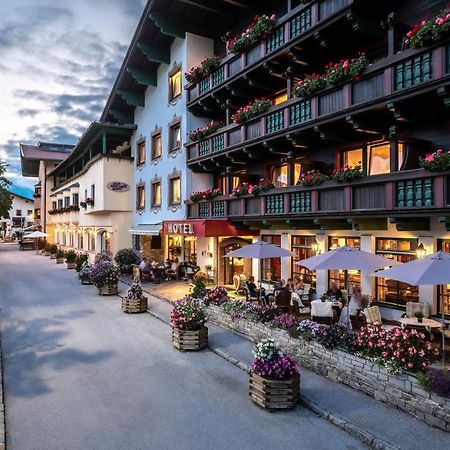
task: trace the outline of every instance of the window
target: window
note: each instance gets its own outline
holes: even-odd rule
[[[59,209],[63,207],[63,199],[58,199],[58,207]]]
[[[31,209],[29,210],[27,210],[27,216],[32,216],[33,214],[33,210]]]
[[[138,251],[136,252],[141,251],[141,236],[139,235],[132,235],[132,246],[133,250]]]
[[[280,94],[275,97],[273,103],[275,104],[273,105],[278,105],[287,101],[288,99],[287,92]]]
[[[91,199],[94,200],[95,200],[95,184],[91,185]]]
[[[368,153],[368,175],[376,175],[381,174],[390,173],[390,146],[389,142],[384,144],[375,146],[373,145],[369,146]]]
[[[143,141],[137,144],[137,152],[136,159],[137,165],[141,165],[145,163],[146,157],[146,148],[145,141]]]
[[[16,228],[23,227],[25,222],[25,218],[23,217],[13,217],[12,220],[12,226]]]
[[[52,201],[52,209],[56,209],[57,207],[57,202],[56,201]]]
[[[139,210],[144,210],[145,208],[145,185],[141,185],[137,187],[136,205],[136,209]]]
[[[288,182],[288,168],[287,164],[284,164],[284,165],[273,167],[272,171],[271,180],[275,187],[281,188],[282,187],[287,187],[289,183]]]
[[[181,138],[181,125],[179,122],[169,127],[169,152],[175,151],[181,148],[182,143]]]
[[[16,216],[20,217],[21,215],[22,217],[22,210],[18,210],[20,209],[16,210]]]
[[[281,258],[273,258],[269,259],[262,259],[262,270],[263,268],[262,277],[263,280],[273,281],[280,280],[281,276]],[[264,235],[260,237],[263,241],[271,244],[281,246],[281,235]]]
[[[176,71],[172,73],[169,77],[169,100],[171,101],[175,99],[182,94],[182,74],[181,69],[177,69]]]
[[[397,149],[398,157],[398,165],[397,169],[399,172],[401,168],[403,163],[404,153],[404,144],[399,142],[397,146],[398,150]]]
[[[154,182],[156,183],[152,183],[151,202],[152,209],[153,208],[162,206],[161,205],[161,182]]]
[[[68,207],[70,204],[70,197],[66,196],[68,197],[64,197],[64,207]]]
[[[343,165],[345,166],[352,167],[356,165],[361,165],[363,160],[363,150],[361,149],[354,149],[356,150],[351,150],[343,152]]]
[[[73,194],[72,195],[72,205],[77,206],[78,206],[79,202],[79,194],[77,193]]]
[[[376,297],[378,301],[396,305],[404,305],[408,302],[418,302],[418,287],[394,280],[376,277]],[[416,259],[416,252],[418,241],[417,239],[402,239],[378,238],[376,241],[376,253],[384,257],[393,259],[404,263]]]
[[[356,270],[347,270],[347,284],[346,281],[346,275],[344,270],[329,270],[329,282],[334,281],[340,289],[345,289],[348,291],[351,286],[361,286],[361,276],[360,271]],[[339,237],[333,236],[329,238],[329,251],[337,247],[347,246],[360,249],[360,237]]]
[[[152,160],[154,160],[161,157],[162,155],[162,147],[161,132],[155,133],[157,134],[152,135]]]
[[[169,204],[174,205],[172,204],[177,204],[181,203],[181,179],[180,177],[177,177],[169,179]]]
[[[312,285],[315,285],[316,281],[315,271],[311,271],[297,264],[301,260],[305,259],[309,257],[315,256],[315,254],[311,247],[315,240],[315,236],[291,236],[291,250],[294,254],[292,264],[291,277],[293,278],[297,276],[305,283]]]
[[[446,285],[438,286],[438,302],[437,309],[439,313],[442,313],[442,309],[445,315],[450,315],[450,284]],[[438,240],[438,250],[440,250],[449,253],[450,251],[450,240]]]

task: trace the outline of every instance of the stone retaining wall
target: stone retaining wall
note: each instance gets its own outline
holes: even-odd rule
[[[315,341],[307,341],[303,339],[290,337],[286,331],[272,328],[261,323],[250,321],[246,319],[233,319],[219,307],[210,305],[207,309],[209,319],[224,328],[243,335],[251,340],[256,341],[268,336],[273,337],[282,349],[300,361],[302,366],[306,367],[322,375],[343,383],[374,397],[379,400],[396,407],[431,425],[450,432],[450,400],[422,390],[415,376],[408,374],[401,374],[395,375],[388,373],[386,369],[375,363],[340,350],[328,350]]]

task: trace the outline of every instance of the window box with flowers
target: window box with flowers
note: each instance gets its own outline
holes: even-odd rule
[[[405,44],[413,48],[423,48],[445,39],[450,33],[450,11],[447,9],[437,15],[421,21],[420,25],[416,23],[406,35]]]
[[[419,157],[419,166],[427,170],[432,171],[444,171],[450,169],[450,151],[445,151],[440,149],[435,152],[427,154],[425,157]]]
[[[299,183],[303,186],[308,187],[321,184],[330,178],[327,175],[323,174],[320,171],[312,170],[300,175]]]
[[[271,16],[265,15],[260,16],[258,15],[253,18],[253,20],[239,36],[232,36],[230,32],[226,34],[223,39],[226,43],[226,48],[228,53],[238,54],[243,52],[256,43],[267,37],[272,31],[275,25],[276,16],[273,13]]]
[[[327,81],[325,76],[316,73],[305,75],[304,78],[295,82],[292,92],[293,96],[298,97],[306,97],[311,95],[325,88],[327,84]]]
[[[260,99],[255,99],[254,101],[238,109],[235,114],[233,114],[231,118],[234,123],[241,124],[246,122],[252,118],[266,112],[270,108],[271,104],[270,100]]]
[[[90,207],[94,206],[94,199],[89,197],[88,197],[85,199],[85,203],[90,206],[92,206]]]
[[[81,201],[79,204],[80,208],[86,209],[87,207],[87,203],[85,201]]]
[[[195,351],[200,350],[206,347],[208,343],[208,330],[205,324],[207,320],[204,308],[199,301],[188,296],[176,302],[171,314],[172,336],[172,342],[174,347],[181,351],[185,351],[190,350]]]
[[[243,182],[238,184],[231,192],[230,197],[239,197],[247,195],[252,195],[257,196],[262,192],[266,192],[274,188],[273,183],[269,180],[261,178],[258,184],[253,185],[247,182]]]
[[[360,179],[363,175],[361,165],[356,165],[352,167],[344,166],[344,168],[338,168],[333,170],[332,175],[332,179],[338,183],[351,182],[355,180]]]
[[[186,72],[185,75],[186,80],[190,83],[196,83],[207,76],[211,74],[220,64],[220,57],[216,56],[204,59],[198,66],[192,67],[189,72]]]
[[[296,361],[281,351],[272,338],[265,338],[256,344],[253,353],[255,357],[252,366],[252,371],[250,377],[250,396],[252,401],[259,406],[265,409],[273,410],[278,409],[292,409],[297,405],[299,398],[299,391],[300,377]]]
[[[189,133],[189,137],[192,142],[196,142],[204,139],[214,133],[222,127],[223,127],[223,122],[217,121],[212,120],[211,122],[206,125],[206,127],[200,128],[198,128],[190,132]]]
[[[205,191],[199,191],[193,192],[190,196],[190,201],[194,202],[198,202],[204,200],[211,200],[218,196],[222,195],[222,193],[219,188],[213,189],[212,188]]]

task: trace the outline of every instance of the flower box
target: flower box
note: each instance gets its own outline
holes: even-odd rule
[[[66,263],[67,265],[67,269],[75,269],[76,267],[76,263],[74,262],[68,262]]]
[[[93,285],[93,283],[91,279],[90,278],[90,277],[85,276],[83,277],[78,278],[80,279],[80,283],[83,285]]]
[[[65,258],[64,257],[60,258],[56,258],[55,256],[56,262],[58,264],[63,264],[65,262]]]
[[[97,286],[97,291],[98,295],[105,296],[117,295],[118,293],[118,283],[110,285]]]
[[[172,327],[172,340],[173,346],[177,349],[181,351],[196,351],[200,350],[204,348],[208,345],[208,328],[204,326],[198,330],[190,331],[180,329],[176,327]]]
[[[262,377],[252,372],[250,376],[249,385],[249,394],[253,402],[262,408],[270,410],[285,409],[292,409],[297,405],[299,398],[299,392],[300,376],[298,375],[285,380],[274,380]]]
[[[47,251],[43,254],[46,256],[51,256],[53,255],[49,252]]]
[[[123,312],[128,313],[142,313],[147,311],[148,304],[148,300],[147,297],[142,296],[144,297],[142,297],[138,299],[133,299],[125,297],[122,300],[122,308]]]

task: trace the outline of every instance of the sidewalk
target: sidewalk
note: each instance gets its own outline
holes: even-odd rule
[[[424,423],[365,394],[339,383],[321,376],[305,368],[301,368],[301,386],[302,402],[309,408],[335,425],[358,438],[369,447],[376,448],[418,450],[442,449],[449,440],[448,434]],[[236,334],[223,329],[210,322],[207,324],[209,331],[209,346],[212,351],[244,370],[248,370],[251,365],[253,344],[245,338]],[[149,313],[168,324],[170,323],[170,314],[172,307],[169,301],[162,298],[158,298],[146,291],[149,295]]]

